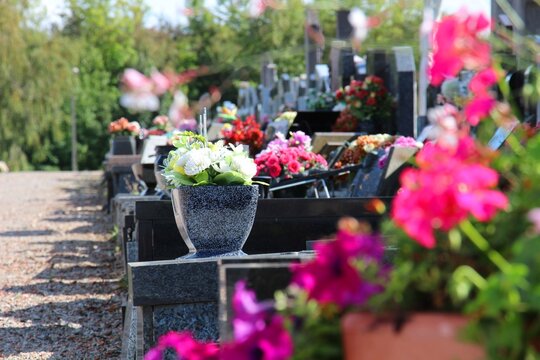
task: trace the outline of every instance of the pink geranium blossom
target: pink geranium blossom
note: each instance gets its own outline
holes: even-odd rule
[[[490,27],[490,21],[482,14],[474,15],[462,15],[461,14],[447,16],[434,26],[433,51],[432,61],[429,68],[429,74],[433,85],[440,85],[446,78],[456,76],[462,68],[473,70],[481,69],[489,66],[491,60],[490,47],[489,43],[480,37],[478,34]]]
[[[342,230],[338,234],[336,240],[316,245],[317,257],[308,263],[299,264],[292,266],[293,276],[292,282],[305,290],[309,298],[315,300],[321,304],[335,304],[341,308],[351,305],[361,305],[374,294],[383,290],[380,286],[364,280],[353,263],[360,259],[367,261],[380,261],[383,250],[382,244],[378,236],[364,235],[354,235]]]
[[[508,199],[503,193],[495,189],[498,181],[498,174],[485,165],[485,161],[480,151],[476,146],[473,139],[468,136],[460,139],[456,147],[450,147],[439,144],[427,144],[419,153],[417,157],[418,169],[408,169],[402,173],[400,180],[402,186],[394,200],[392,211],[392,218],[415,240],[427,248],[433,248],[435,244],[434,229],[448,231],[471,215],[481,221],[488,221],[501,209],[505,209],[508,205]]]
[[[478,96],[490,94],[489,93],[490,88],[498,82],[499,78],[499,74],[491,67],[478,72],[472,79],[469,84],[469,89],[473,94]]]
[[[467,119],[471,125],[475,126],[484,118],[488,117],[490,113],[496,104],[496,100],[488,95],[474,97],[465,107],[465,114]]]

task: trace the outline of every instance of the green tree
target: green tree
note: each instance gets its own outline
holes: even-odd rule
[[[19,170],[35,168],[39,169],[57,165],[60,160],[53,151],[54,144],[62,140],[64,126],[67,120],[66,114],[62,110],[65,100],[65,95],[72,84],[69,77],[71,52],[62,38],[49,38],[46,33],[29,27],[25,21],[28,8],[27,2],[3,1],[0,5],[0,76],[0,157],[5,160],[12,169]]]

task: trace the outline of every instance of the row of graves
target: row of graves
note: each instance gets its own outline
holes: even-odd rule
[[[381,220],[381,207],[388,209],[399,185],[398,177],[421,146],[418,135],[424,133],[425,119],[417,118],[415,111],[416,75],[412,48],[395,47],[390,50],[369,51],[365,74],[359,73],[353,64],[351,49],[339,48],[332,52],[332,73],[327,67],[314,63],[312,76],[294,79],[285,74],[278,76],[276,67],[268,63],[263,66],[262,84],[256,88],[246,85],[239,90],[238,107],[224,105],[215,121],[206,122],[206,113],[200,117],[199,132],[208,141],[224,140],[232,145],[244,145],[244,150],[256,159],[257,173],[254,180],[267,185],[259,185],[255,198],[242,194],[231,195],[237,205],[224,206],[220,201],[225,195],[206,186],[190,187],[211,196],[192,199],[177,189],[169,189],[162,169],[172,166],[170,152],[176,149],[166,136],[149,136],[143,141],[130,137],[118,137],[113,140],[104,165],[108,188],[108,204],[114,224],[118,227],[118,240],[128,281],[128,295],[124,302],[122,348],[122,359],[142,359],[160,337],[170,331],[190,331],[196,339],[220,343],[232,338],[232,299],[236,282],[244,279],[260,300],[271,299],[275,291],[285,288],[291,280],[290,265],[314,258],[313,244],[331,240],[340,218],[352,217],[377,230]],[[335,108],[322,106],[318,110],[308,110],[308,101],[325,103],[324,94],[339,92],[343,82],[336,82],[336,77],[353,81],[342,92],[344,103],[360,99],[364,83],[382,85],[393,101],[392,110],[384,121],[386,125],[366,127],[349,113],[350,107]],[[493,136],[490,146],[496,149],[503,144],[511,129],[501,127]],[[524,114],[537,111],[524,104]],[[391,261],[392,249],[387,249],[387,261]],[[466,85],[458,82],[457,87],[466,89]],[[247,208],[253,215],[242,213]]]

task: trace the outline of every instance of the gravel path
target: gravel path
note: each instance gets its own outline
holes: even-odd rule
[[[111,239],[111,226],[107,216],[102,210],[103,201],[99,196],[99,184],[102,176],[101,172],[33,172],[0,174],[0,359],[118,359],[121,347],[120,340],[121,330],[120,289],[121,265],[115,256],[115,243]]]

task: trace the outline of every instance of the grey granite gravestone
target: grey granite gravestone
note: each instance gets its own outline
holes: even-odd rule
[[[336,11],[336,38],[342,40],[346,40],[351,36],[352,32],[352,27],[350,23],[348,18],[350,13],[350,10],[345,9],[341,9]]]
[[[337,91],[340,87],[348,85],[350,83],[351,79],[355,77],[356,70],[354,62],[354,53],[351,47],[347,45],[347,43],[343,41],[333,41],[331,47],[330,55],[331,81],[331,91]]]
[[[378,164],[379,157],[384,154],[384,150],[380,150],[377,154],[368,154],[363,161],[364,165],[362,169],[358,171],[351,185],[351,197],[360,197],[375,196],[383,175],[383,169]]]
[[[392,83],[391,89],[393,87],[396,98],[396,123],[397,131],[400,135],[414,137],[416,136],[416,127],[415,123],[416,119],[416,108],[415,63],[413,51],[411,47],[393,47],[392,49],[394,56]]]
[[[306,20],[304,40],[306,74],[309,76],[314,73],[316,64],[320,63],[322,58],[322,46],[314,40],[318,38],[322,38],[322,28],[319,21],[317,12],[313,9],[306,9]]]
[[[142,359],[144,355],[155,343],[160,336],[171,330],[180,331],[190,331],[196,339],[208,341],[219,341],[218,313],[219,291],[219,267],[230,264],[270,263],[275,262],[288,264],[311,258],[313,254],[289,253],[287,254],[272,254],[241,257],[200,259],[201,260],[176,260],[130,263],[128,269],[129,300],[132,307],[131,313],[136,312],[137,322],[137,329],[135,337],[137,359]],[[126,325],[130,326],[133,320],[125,318]],[[129,334],[123,337],[125,341],[134,336]]]

